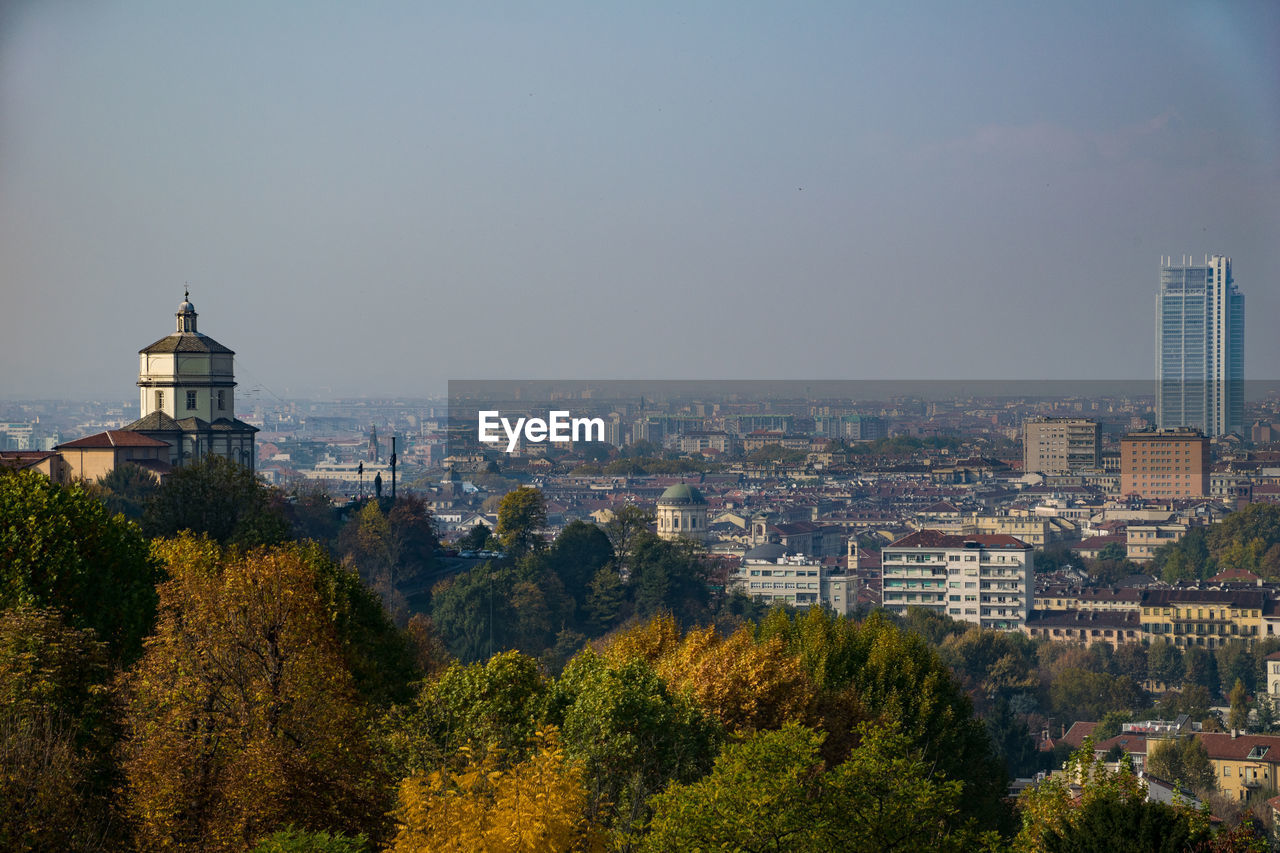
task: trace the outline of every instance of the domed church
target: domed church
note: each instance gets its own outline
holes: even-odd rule
[[[253,470],[256,462],[255,436],[258,429],[234,416],[234,351],[197,330],[197,313],[187,292],[176,314],[176,331],[140,350],[140,368],[137,384],[140,390],[140,419],[122,428],[166,442],[170,447],[170,465],[179,466],[210,454],[221,456]]]
[[[673,540],[683,537],[702,542],[707,540],[708,505],[705,498],[698,489],[681,482],[666,489],[657,501],[657,532],[660,539]]]

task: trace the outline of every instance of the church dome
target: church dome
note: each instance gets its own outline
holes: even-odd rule
[[[670,487],[664,491],[658,501],[658,505],[679,506],[705,505],[707,501],[698,489],[682,483]]]

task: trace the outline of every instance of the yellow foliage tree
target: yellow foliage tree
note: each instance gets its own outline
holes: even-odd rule
[[[395,853],[550,853],[560,851],[601,849],[601,835],[585,818],[587,799],[580,769],[566,762],[555,728],[535,733],[535,751],[524,761],[508,769],[502,769],[500,751],[490,748],[483,757],[469,761],[458,773],[439,771],[406,779],[401,783],[396,813],[399,829],[391,849]]]
[[[671,613],[663,613],[653,617],[649,621],[617,633],[606,642],[603,649],[603,656],[617,665],[636,658],[655,666],[659,660],[672,652],[680,642],[680,631]]]
[[[808,720],[815,695],[812,685],[796,657],[788,652],[779,637],[757,642],[745,626],[727,638],[721,637],[714,627],[691,630],[678,645],[658,661],[657,670],[674,692],[686,691],[703,710],[719,719],[730,732],[741,732],[778,728],[786,722]]]
[[[257,838],[284,825],[358,832],[376,828],[386,807],[364,735],[364,719],[306,554],[297,545],[249,552],[225,551],[209,540],[186,537],[154,545],[171,578],[158,588],[160,601],[157,633],[147,641],[143,657],[123,680],[127,705],[122,760],[126,809],[134,823],[137,843],[142,850],[244,850]]]

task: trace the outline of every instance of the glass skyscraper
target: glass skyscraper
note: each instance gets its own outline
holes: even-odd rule
[[[1243,432],[1244,371],[1244,298],[1233,282],[1230,258],[1214,255],[1201,264],[1163,259],[1156,308],[1157,425],[1161,429],[1188,427],[1199,429],[1208,437]]]

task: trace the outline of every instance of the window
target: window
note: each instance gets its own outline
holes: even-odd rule
[[[187,410],[192,410],[196,409],[197,393],[198,392],[190,390],[186,392],[186,406]]]
[[[158,389],[155,393],[155,408],[158,410],[163,410],[164,406],[164,392]]]
[[[225,410],[225,391],[220,389],[217,393],[217,407],[219,411]]]

